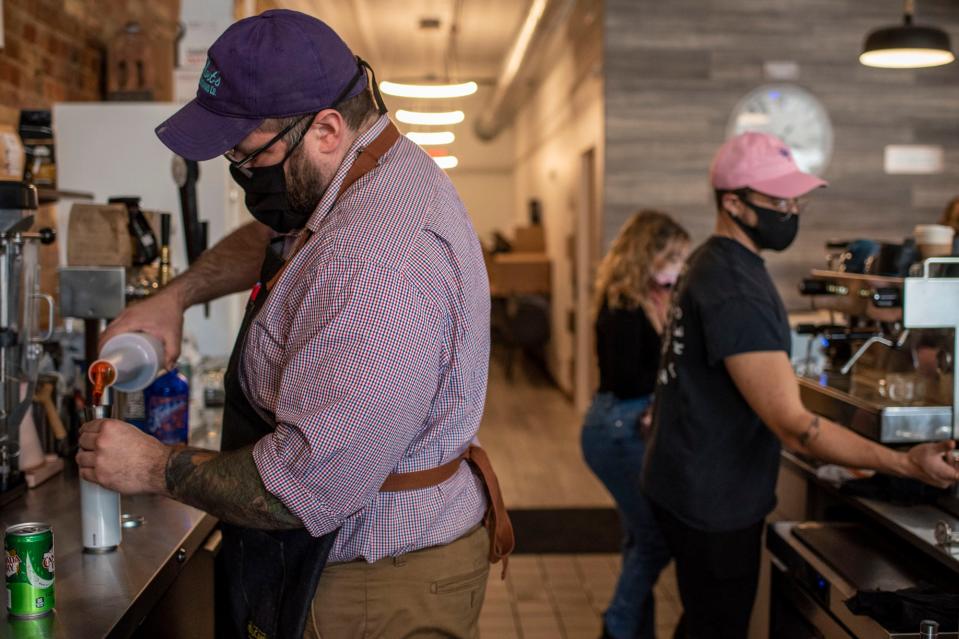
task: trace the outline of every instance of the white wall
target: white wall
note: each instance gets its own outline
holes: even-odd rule
[[[485,83],[473,96],[444,100],[407,99],[383,96],[395,120],[398,109],[434,112],[441,111],[463,110],[465,117],[464,122],[450,126],[413,126],[397,122],[401,132],[450,130],[456,137],[454,142],[445,146],[444,150],[458,158],[460,164],[447,172],[469,212],[478,236],[487,244],[494,229],[509,235],[516,215],[514,209],[513,146],[513,132],[509,128],[491,142],[480,140],[473,131],[474,121],[489,98],[492,89]]]
[[[172,153],[155,137],[154,128],[178,109],[179,105],[164,103],[63,103],[54,105],[53,118],[57,141],[58,185],[61,189],[92,192],[96,202],[105,203],[111,195],[138,195],[143,208],[172,213],[173,268],[182,271],[187,267],[180,212],[179,195],[171,174]],[[242,205],[238,191],[228,173],[225,161],[218,159],[201,163],[198,187],[198,207],[200,219],[210,221],[209,242],[213,244],[249,217]],[[204,355],[224,356],[230,353],[242,317],[243,297],[239,295],[212,303],[209,318],[204,317],[202,308],[194,308],[187,312],[185,329],[196,337],[200,353]],[[61,262],[65,262],[66,231],[70,203],[64,200],[59,207]]]
[[[514,175],[511,169],[496,170],[460,171],[459,168],[450,171],[450,177],[469,213],[478,236],[485,246],[490,246],[492,235],[494,230],[510,235],[516,217],[514,191]]]
[[[575,312],[581,320],[590,312],[588,308],[577,308],[573,287],[574,269],[572,250],[577,218],[581,211],[582,155],[591,149],[595,151],[594,179],[597,199],[602,195],[604,127],[603,106],[601,18],[594,14],[600,11],[600,2],[583,1],[569,17],[569,23],[553,37],[543,58],[548,61],[530,84],[536,88],[524,101],[514,123],[515,193],[514,211],[524,217],[528,201],[533,197],[541,201],[548,253],[552,261],[552,334],[547,363],[554,378],[562,389],[571,395],[575,392],[572,365],[576,344],[568,322],[569,313]],[[584,21],[590,11],[594,12],[589,22]],[[594,206],[601,208],[601,202],[595,201]],[[581,331],[581,338],[590,338]]]

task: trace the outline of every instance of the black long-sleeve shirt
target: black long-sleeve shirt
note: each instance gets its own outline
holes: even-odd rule
[[[595,328],[600,380],[599,391],[612,393],[620,400],[634,399],[652,393],[655,387],[661,348],[661,338],[641,307],[631,310],[623,308],[612,310],[605,303],[597,316]]]

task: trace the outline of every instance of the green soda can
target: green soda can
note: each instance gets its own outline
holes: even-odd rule
[[[50,526],[42,523],[24,523],[9,527],[5,533],[5,559],[8,612],[10,617],[19,618],[34,618],[46,615],[53,611],[55,603],[54,591],[55,571],[53,534]]]
[[[12,618],[8,620],[8,627],[10,639],[52,639],[55,633],[54,629],[55,615],[47,615],[42,617],[29,619],[17,618]]]

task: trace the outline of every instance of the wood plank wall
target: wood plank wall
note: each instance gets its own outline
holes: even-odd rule
[[[789,308],[803,308],[794,286],[806,271],[823,264],[825,239],[835,237],[903,238],[916,223],[935,222],[947,201],[959,193],[959,63],[929,70],[877,70],[860,65],[857,58],[866,33],[877,26],[899,22],[902,2],[891,0],[606,0],[604,53],[606,118],[605,221],[604,235],[607,244],[627,216],[640,207],[659,207],[678,216],[699,242],[709,235],[715,215],[706,178],[713,151],[723,142],[728,116],[740,97],[764,81],[763,62],[789,60],[800,63],[799,84],[814,92],[831,115],[835,138],[833,158],[825,176],[832,185],[819,195],[803,219],[799,241],[789,252],[767,258]],[[939,176],[890,176],[883,173],[883,148],[890,143],[943,144],[947,171]],[[952,35],[954,48],[959,47],[959,0],[918,0],[916,23],[938,25]]]

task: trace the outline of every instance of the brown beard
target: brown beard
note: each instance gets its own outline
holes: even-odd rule
[[[289,159],[287,175],[287,197],[292,210],[305,216],[312,215],[329,185],[329,181],[320,169],[310,163],[301,147]]]

